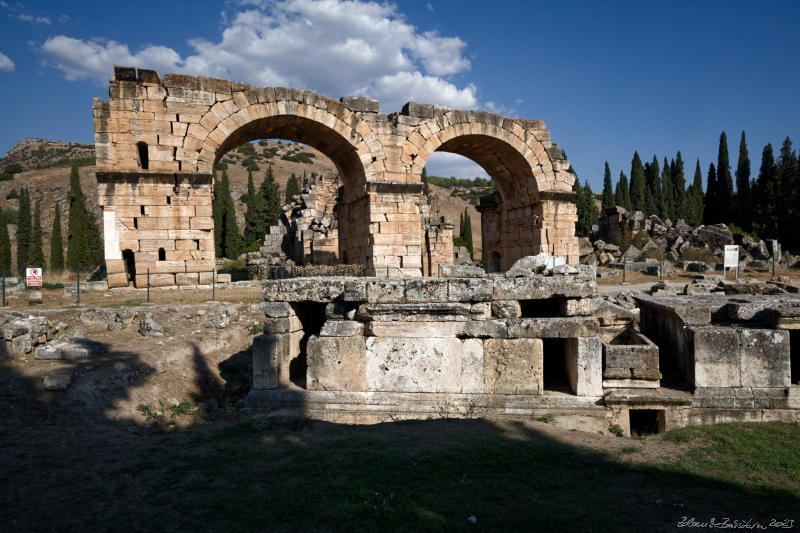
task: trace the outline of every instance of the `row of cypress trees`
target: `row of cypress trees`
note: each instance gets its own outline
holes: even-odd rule
[[[212,214],[214,221],[214,234],[216,255],[219,257],[236,258],[245,251],[257,249],[263,239],[268,227],[277,223],[280,210],[279,186],[275,181],[272,166],[268,166],[265,178],[257,191],[255,188],[252,173],[248,172],[248,189],[244,198],[247,208],[245,216],[244,231],[240,234],[236,219],[235,205],[230,190],[230,184],[227,172],[223,169],[221,180],[214,172],[214,187],[215,193],[212,205]],[[293,176],[295,189],[299,192],[296,177]],[[287,183],[287,195],[289,189]]]
[[[461,238],[471,257],[473,257],[473,239],[471,222],[471,218],[466,208],[460,216],[460,221],[459,234]]]
[[[708,167],[705,193],[703,189],[703,177],[699,159],[696,163],[692,182],[687,188],[684,173],[684,164],[680,151],[672,160],[663,159],[663,165],[655,155],[652,161],[644,164],[636,151],[631,162],[630,179],[622,171],[614,188],[608,163],[605,164],[602,207],[620,206],[633,211],[641,211],[647,216],[655,214],[664,219],[683,219],[690,225],[725,223],[734,224],[744,231],[757,233],[760,238],[779,239],[787,249],[800,250],[800,233],[791,230],[800,220],[800,164],[790,138],[786,136],[776,159],[771,143],[763,148],[758,176],[753,179],[745,131],[741,133],[736,169],[732,173],[726,132],[720,134],[716,166],[713,162]],[[578,235],[587,235],[595,221],[597,213],[588,181],[582,187],[576,178],[575,189],[579,220],[575,230]]]
[[[31,214],[31,199],[27,188],[22,187],[18,195],[19,199],[16,240],[17,245],[16,266],[17,273],[22,276],[28,267],[46,267],[55,272],[64,270],[65,266],[71,269],[92,267],[101,264],[104,255],[103,244],[97,220],[87,209],[85,199],[81,189],[78,169],[75,165],[70,173],[68,242],[67,246],[67,260],[65,265],[61,220],[60,204],[55,204],[50,246],[50,264],[45,266],[41,222],[41,201],[37,200]],[[0,227],[6,230],[0,232],[0,269],[6,272],[11,272],[11,245],[4,213],[0,209]]]

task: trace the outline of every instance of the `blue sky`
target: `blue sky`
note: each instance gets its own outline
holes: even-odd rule
[[[621,169],[628,173],[634,149],[645,159],[671,157],[681,149],[690,179],[695,159],[700,158],[704,174],[716,155],[719,132],[726,130],[734,167],[741,130],[746,131],[755,176],[764,144],[780,145],[786,135],[800,143],[800,1],[621,2],[399,2],[392,4],[330,0],[127,3],[123,2],[17,2],[2,0],[0,6],[0,90],[4,102],[0,127],[0,153],[4,153],[21,137],[33,136],[92,143],[91,97],[107,95],[107,80],[115,63],[223,77],[264,85],[284,85],[313,89],[332,97],[361,93],[380,98],[382,112],[396,111],[407,100],[486,109],[513,116],[544,120],[582,179],[588,179],[595,192],[601,188],[604,160],[610,163],[615,181]],[[429,173],[472,177],[480,171],[463,160],[442,156],[430,162]]]

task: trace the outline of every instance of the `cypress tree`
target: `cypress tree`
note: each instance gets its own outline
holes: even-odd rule
[[[661,181],[659,163],[655,154],[651,163],[645,165],[645,215],[658,215],[660,210],[661,198]]]
[[[736,199],[736,220],[738,225],[746,231],[751,231],[753,222],[752,203],[750,185],[750,175],[751,173],[749,155],[746,143],[745,132],[742,131],[739,149],[739,154],[736,172],[736,186],[737,190]]]
[[[223,170],[223,174],[221,182],[221,197],[222,219],[223,232],[222,233],[222,245],[224,256],[230,259],[236,259],[240,254],[242,250],[242,238],[237,225],[235,207],[230,191],[229,179],[226,171]]]
[[[687,219],[687,223],[693,226],[697,226],[701,224],[705,214],[705,210],[704,205],[705,201],[705,197],[703,193],[703,180],[699,160],[697,159],[693,182],[691,186],[692,192],[689,202],[689,207],[687,210],[691,215]]]
[[[463,216],[464,232],[462,236],[466,244],[466,246],[471,258],[473,255],[473,241],[472,234],[471,221],[470,216],[466,208],[465,209]]]
[[[80,179],[77,166],[73,166],[70,175],[69,208],[67,255],[67,267],[72,270],[82,267],[86,267],[89,263],[88,230],[85,202],[80,183]]]
[[[777,238],[779,233],[779,211],[781,190],[777,168],[775,164],[773,150],[771,144],[767,144],[762,151],[762,160],[756,185],[756,219],[755,228],[762,238]]]
[[[261,240],[264,234],[260,232],[261,228],[257,204],[258,200],[253,180],[252,171],[248,170],[248,181],[245,220],[243,239],[244,239],[244,247],[248,248],[253,244]]]
[[[285,193],[285,203],[290,203],[292,196],[300,194],[300,189],[298,181],[293,172],[287,182]],[[271,172],[271,167],[269,167],[269,172]],[[304,176],[304,180],[306,179]]]
[[[264,180],[260,186],[258,195],[260,196],[264,211],[263,222],[263,231],[262,235],[266,233],[267,227],[274,225],[278,222],[280,211],[280,205],[279,187],[274,178],[272,166],[269,166]]]
[[[643,211],[646,209],[645,198],[645,182],[644,169],[638,152],[635,152],[631,166],[630,189],[630,194],[631,210],[636,211]]]
[[[681,153],[679,150],[677,153],[674,167],[672,167],[671,176],[674,191],[673,196],[673,200],[675,208],[675,212],[674,217],[686,219],[686,209],[685,205],[686,189],[686,184],[684,172],[684,162],[683,162]]]
[[[93,212],[87,209],[86,215],[87,225],[87,244],[89,252],[89,266],[95,266],[104,264],[104,241],[100,229],[98,221]]]
[[[427,175],[426,167],[423,167],[421,175],[421,177],[423,185],[423,193],[427,196],[429,193],[429,185]]]
[[[719,188],[717,180],[716,170],[712,162],[709,166],[707,182],[707,190],[705,198],[705,203],[703,217],[703,224],[714,224],[720,222],[721,211],[719,205]]]
[[[661,195],[660,214],[662,219],[675,219],[674,191],[671,174],[671,168],[665,157],[662,171],[661,182]]]
[[[40,200],[37,200],[35,205],[33,221],[33,225],[28,252],[28,265],[31,267],[35,267],[43,269],[45,265],[45,261],[43,251],[43,244],[41,224]]]
[[[212,215],[214,226],[214,232],[215,254],[218,257],[223,257],[224,253],[224,250],[222,246],[223,238],[223,218],[221,184],[215,169],[214,174],[214,195],[212,201]]]
[[[64,267],[64,260],[62,240],[60,206],[56,201],[52,230],[51,232],[50,251],[50,271],[57,272],[63,271]]]
[[[628,179],[624,172],[620,170],[620,174],[615,195],[616,203],[628,211],[632,210],[631,200]]]
[[[9,274],[11,271],[11,245],[7,225],[5,218],[5,214],[1,208],[0,210],[0,268],[5,274]]]
[[[17,230],[16,234],[17,248],[17,255],[16,259],[18,276],[23,277],[25,274],[25,268],[29,266],[28,259],[28,254],[32,233],[29,195],[27,189],[23,187],[20,192],[19,205],[19,210],[17,220]]]
[[[604,179],[602,197],[602,206],[603,210],[614,206],[615,202],[614,193],[612,189],[611,173],[609,165],[607,161],[605,162]]]
[[[798,173],[798,164],[797,157],[792,149],[792,140],[787,136],[783,141],[777,166],[778,178],[781,188],[779,207],[780,220],[779,227],[782,231],[781,240],[782,244],[788,248],[794,249],[796,244],[800,242],[796,237],[797,233],[794,229],[800,215],[800,210],[797,202],[796,177]]]
[[[727,224],[733,221],[733,210],[734,198],[733,183],[728,153],[726,133],[723,131],[721,134],[719,144],[717,172],[717,187],[718,193],[717,200],[718,204],[717,209],[717,217],[721,223]]]

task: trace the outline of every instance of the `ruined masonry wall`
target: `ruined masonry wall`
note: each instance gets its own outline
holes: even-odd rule
[[[178,74],[161,75],[151,70],[117,67],[109,84],[109,100],[93,99],[97,167],[107,186],[102,199],[109,208],[116,203],[113,184],[141,178],[148,185],[147,175],[199,176],[210,177],[214,164],[227,150],[257,138],[284,138],[314,146],[331,158],[344,182],[339,233],[339,255],[349,263],[366,264],[374,272],[387,272],[394,276],[413,277],[422,275],[425,237],[419,204],[422,171],[430,155],[437,150],[461,154],[481,164],[497,184],[501,228],[499,253],[509,260],[542,251],[565,257],[570,265],[578,262],[577,239],[574,235],[575,210],[571,190],[575,177],[569,170],[569,164],[541,121],[510,118],[481,111],[464,111],[410,102],[398,113],[380,114],[378,101],[361,97],[344,97],[337,101],[309,91],[281,88],[256,88],[246,83]],[[176,218],[176,224],[161,231],[188,231],[194,229],[181,209],[159,210],[160,218]],[[114,233],[122,228],[112,226],[104,228],[110,245],[116,242]],[[137,274],[143,270],[137,257]],[[115,262],[108,271],[120,269]],[[116,248],[109,260],[116,261]],[[152,262],[142,258],[142,265]]]

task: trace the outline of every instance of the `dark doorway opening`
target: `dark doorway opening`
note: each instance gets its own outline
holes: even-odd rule
[[[791,384],[796,385],[800,385],[800,330],[789,330],[790,342],[790,374]]]
[[[148,169],[149,167],[148,145],[144,142],[137,143],[137,147],[139,158],[140,165],[142,169]]]
[[[290,376],[290,381],[300,388],[306,388],[307,356],[307,346],[309,338],[313,335],[318,335],[325,321],[326,317],[325,309],[327,304],[315,302],[301,302],[290,304],[301,323],[303,330],[303,335],[300,341],[299,355],[290,361],[289,370]]]
[[[163,248],[159,248],[158,251],[158,260],[161,261],[165,261],[166,259],[165,249]]]
[[[491,257],[488,263],[489,273],[496,272],[501,272],[502,263],[501,259],[501,255],[496,251],[491,253]]]
[[[634,409],[629,410],[630,430],[630,435],[646,435],[659,433],[664,430],[664,410]]]
[[[552,298],[529,300],[520,300],[521,317],[526,318],[559,317],[563,316],[563,311],[565,298],[561,297],[552,297]]]
[[[128,283],[135,281],[135,274],[136,276],[134,254],[132,250],[127,249],[122,252],[122,257],[124,261],[126,270]]]
[[[543,343],[543,387],[545,391],[555,391],[569,394],[573,393],[569,380],[567,361],[568,353],[566,339],[556,338],[550,338],[548,339],[542,339]]]

